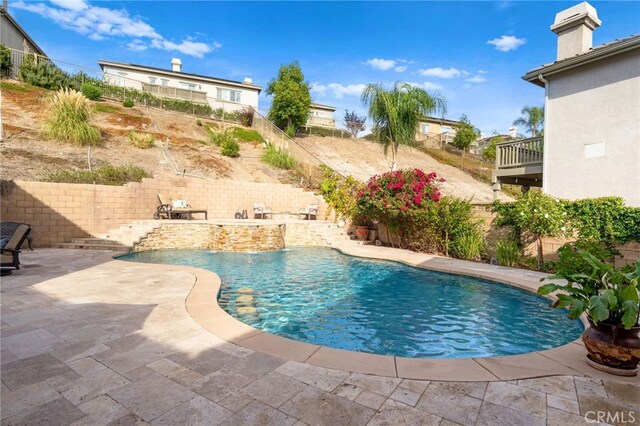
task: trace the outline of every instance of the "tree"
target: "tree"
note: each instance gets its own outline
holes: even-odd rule
[[[267,95],[273,96],[272,106],[267,117],[279,127],[289,133],[295,134],[295,130],[307,122],[311,101],[310,92],[310,86],[308,82],[304,81],[304,76],[299,64],[296,61],[290,64],[281,66],[279,70],[278,77],[270,82],[266,91]]]
[[[531,132],[531,136],[534,137],[538,135],[541,135],[543,131],[542,128],[544,121],[544,107],[533,107],[525,106],[521,111],[522,116],[517,119],[513,123],[513,125],[518,126],[522,126]]]
[[[457,127],[456,134],[453,141],[454,146],[466,153],[469,148],[472,142],[479,138],[480,133],[479,130],[472,125],[468,119],[466,115],[463,114],[460,119],[460,123]]]
[[[495,132],[494,131],[494,136],[489,140],[489,144],[487,148],[481,153],[483,157],[488,160],[495,161],[496,155],[496,144],[503,142],[503,137]]]
[[[12,67],[11,52],[4,44],[0,44],[0,74],[5,75],[9,75]]]
[[[391,89],[387,89],[381,84],[370,84],[365,87],[361,97],[363,103],[369,107],[369,115],[373,121],[373,131],[378,141],[384,145],[385,155],[391,147],[392,155],[392,170],[396,170],[396,158],[399,145],[413,145],[415,141],[415,135],[420,119],[427,115],[439,112],[446,113],[446,101],[440,96],[428,93],[424,90],[403,82],[397,82]]]
[[[344,120],[345,126],[350,134],[355,138],[357,138],[358,133],[366,130],[366,116],[361,116],[357,115],[355,111],[351,111],[345,110]]]

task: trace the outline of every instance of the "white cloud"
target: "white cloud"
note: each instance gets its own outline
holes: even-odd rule
[[[320,95],[323,96],[327,94],[327,92],[331,92],[334,97],[341,100],[344,96],[360,96],[362,92],[366,86],[363,84],[350,84],[345,86],[341,84],[337,83],[330,83],[326,85],[323,85],[316,82],[311,85],[311,91]]]
[[[169,51],[176,51],[184,54],[201,58],[206,54],[221,47],[219,43],[208,44],[194,41],[190,36],[180,42],[168,40],[157,32],[153,27],[138,17],[131,17],[126,9],[111,9],[106,7],[94,6],[83,0],[51,0],[51,5],[42,3],[19,1],[12,3],[12,7],[35,13],[53,21],[63,28],[82,34],[93,40],[102,40],[114,38],[126,38],[133,39],[125,45],[131,50],[138,51],[153,48]]]
[[[502,35],[502,37],[487,41],[488,44],[494,45],[496,49],[502,52],[507,52],[512,50],[516,50],[520,46],[526,44],[526,39],[522,38],[518,38],[514,36],[510,36]]]
[[[465,79],[466,82],[480,84],[478,83],[483,83],[487,81],[488,80],[484,77],[480,75],[475,75],[475,76]]]
[[[436,83],[425,81],[422,86],[427,90],[440,90],[444,89],[444,87]]]
[[[487,71],[485,70],[478,70],[477,73],[480,74],[487,74]]]
[[[394,68],[395,71],[400,73],[406,71],[407,68],[409,68],[405,65],[401,65],[403,66],[398,66]]]
[[[368,59],[365,63],[366,64],[372,67],[372,68],[384,71],[391,69],[395,67],[397,62],[396,60],[391,60],[376,58],[372,59]]]
[[[459,77],[464,72],[455,68],[444,69],[440,67],[433,68],[425,69],[421,69],[417,72],[421,75],[447,79]]]

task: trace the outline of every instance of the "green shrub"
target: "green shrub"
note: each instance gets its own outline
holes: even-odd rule
[[[203,125],[201,120],[200,119],[196,119],[196,125],[201,127]]]
[[[233,140],[232,130],[226,129],[218,131],[213,130],[209,127],[209,136],[211,144],[218,146],[222,146],[226,143]]]
[[[99,87],[94,85],[90,83],[84,83],[81,87],[81,91],[85,97],[86,97],[91,100],[96,101],[100,100],[100,99],[102,95],[102,91]]]
[[[61,89],[54,94],[49,101],[45,123],[45,131],[46,135],[62,141],[71,142],[82,146],[95,145],[101,143],[101,135],[100,131],[89,124],[91,110],[91,106],[88,100],[80,93],[74,90],[65,89]]]
[[[250,107],[246,107],[239,113],[238,118],[240,120],[238,120],[240,124],[246,127],[251,127],[253,123],[253,117],[254,113],[252,108]]]
[[[12,67],[11,52],[4,44],[0,44],[0,73],[3,75],[8,75],[11,71]]]
[[[296,161],[290,154],[283,150],[269,143],[262,154],[261,159],[266,163],[274,167],[288,170],[293,169],[296,165]]]
[[[70,83],[69,75],[52,63],[45,60],[41,60],[36,63],[33,55],[27,54],[24,57],[19,70],[19,78],[24,82],[31,85],[40,87],[51,90],[57,90],[61,88],[69,87]]]
[[[308,126],[299,130],[299,132],[310,135],[315,135],[323,137],[329,136],[334,137],[349,139],[353,138],[349,132],[339,129],[327,127]]]
[[[127,108],[132,108],[134,105],[134,101],[131,99],[125,99],[123,102],[123,106]]]
[[[255,130],[243,128],[235,127],[233,129],[233,136],[237,139],[241,141],[250,142],[259,142],[263,143],[265,141],[261,134]]]
[[[522,250],[520,244],[517,240],[512,238],[504,240],[498,241],[496,251],[497,260],[499,265],[503,266],[512,267],[518,264],[521,258]]]
[[[129,140],[133,146],[142,149],[147,149],[153,147],[155,142],[154,136],[151,134],[139,133],[132,131],[129,135]]]
[[[94,104],[93,107],[94,111],[96,112],[111,113],[116,112],[120,110],[119,107],[113,106],[114,105],[105,104],[99,103],[101,104]]]
[[[615,255],[620,253],[612,248],[608,248],[605,243],[591,240],[579,240],[575,242],[565,244],[557,251],[559,259],[555,263],[555,267],[559,273],[576,269],[586,271],[590,270],[590,266],[579,253],[580,250],[588,251],[600,261],[613,266]]]
[[[86,170],[65,170],[48,174],[42,179],[48,182],[69,183],[84,184],[119,185],[123,185],[129,182],[140,182],[144,178],[151,177],[145,169],[130,164],[122,166],[105,165],[97,168],[92,171]]]
[[[231,139],[222,143],[221,147],[222,149],[221,154],[224,156],[231,157],[236,158],[234,157],[239,157],[240,146],[239,145],[235,140]]]
[[[451,244],[451,252],[453,256],[465,260],[480,261],[484,253],[486,252],[484,240],[479,230],[474,229],[465,232],[455,237]]]
[[[296,134],[296,128],[292,126],[287,126],[284,131],[287,136],[291,138],[295,138]]]

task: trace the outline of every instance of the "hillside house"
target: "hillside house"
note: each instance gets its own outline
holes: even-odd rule
[[[42,56],[47,56],[44,52],[22,27],[21,27],[8,11],[7,2],[5,0],[0,8],[0,40],[2,44],[11,49],[27,53],[35,53]]]
[[[309,110],[309,117],[307,121],[306,126],[318,126],[323,127],[336,128],[336,122],[333,117],[333,113],[337,110],[335,107],[314,103],[311,103]]]
[[[535,184],[533,177],[539,174],[544,192],[563,199],[577,199],[608,196],[621,196],[629,206],[640,207],[640,34],[592,47],[592,33],[601,23],[594,8],[586,1],[558,13],[551,28],[558,36],[556,61],[531,70],[522,78],[545,89],[545,123],[544,136],[536,141],[508,142],[498,146],[495,179],[497,184],[506,183]]]
[[[262,88],[254,84],[251,78],[245,78],[242,82],[182,72],[182,63],[180,59],[174,57],[171,62],[171,69],[165,69],[146,66],[102,60],[98,61],[104,75],[104,79],[111,84],[145,91],[159,97],[188,100],[198,103],[207,104],[216,109],[221,108],[226,112],[242,110],[246,107],[258,108],[258,97]]]
[[[445,143],[452,143],[456,133],[457,127],[460,123],[459,121],[450,120],[442,118],[429,117],[425,117],[420,120],[419,126],[416,132],[416,141],[421,142],[427,145],[432,145],[435,147],[440,147]]]

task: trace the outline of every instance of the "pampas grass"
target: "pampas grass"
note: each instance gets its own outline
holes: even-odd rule
[[[75,90],[69,89],[59,89],[49,100],[45,122],[45,135],[64,142],[70,142],[82,146],[98,145],[102,139],[100,131],[89,124],[92,109],[89,100],[81,93]]]

